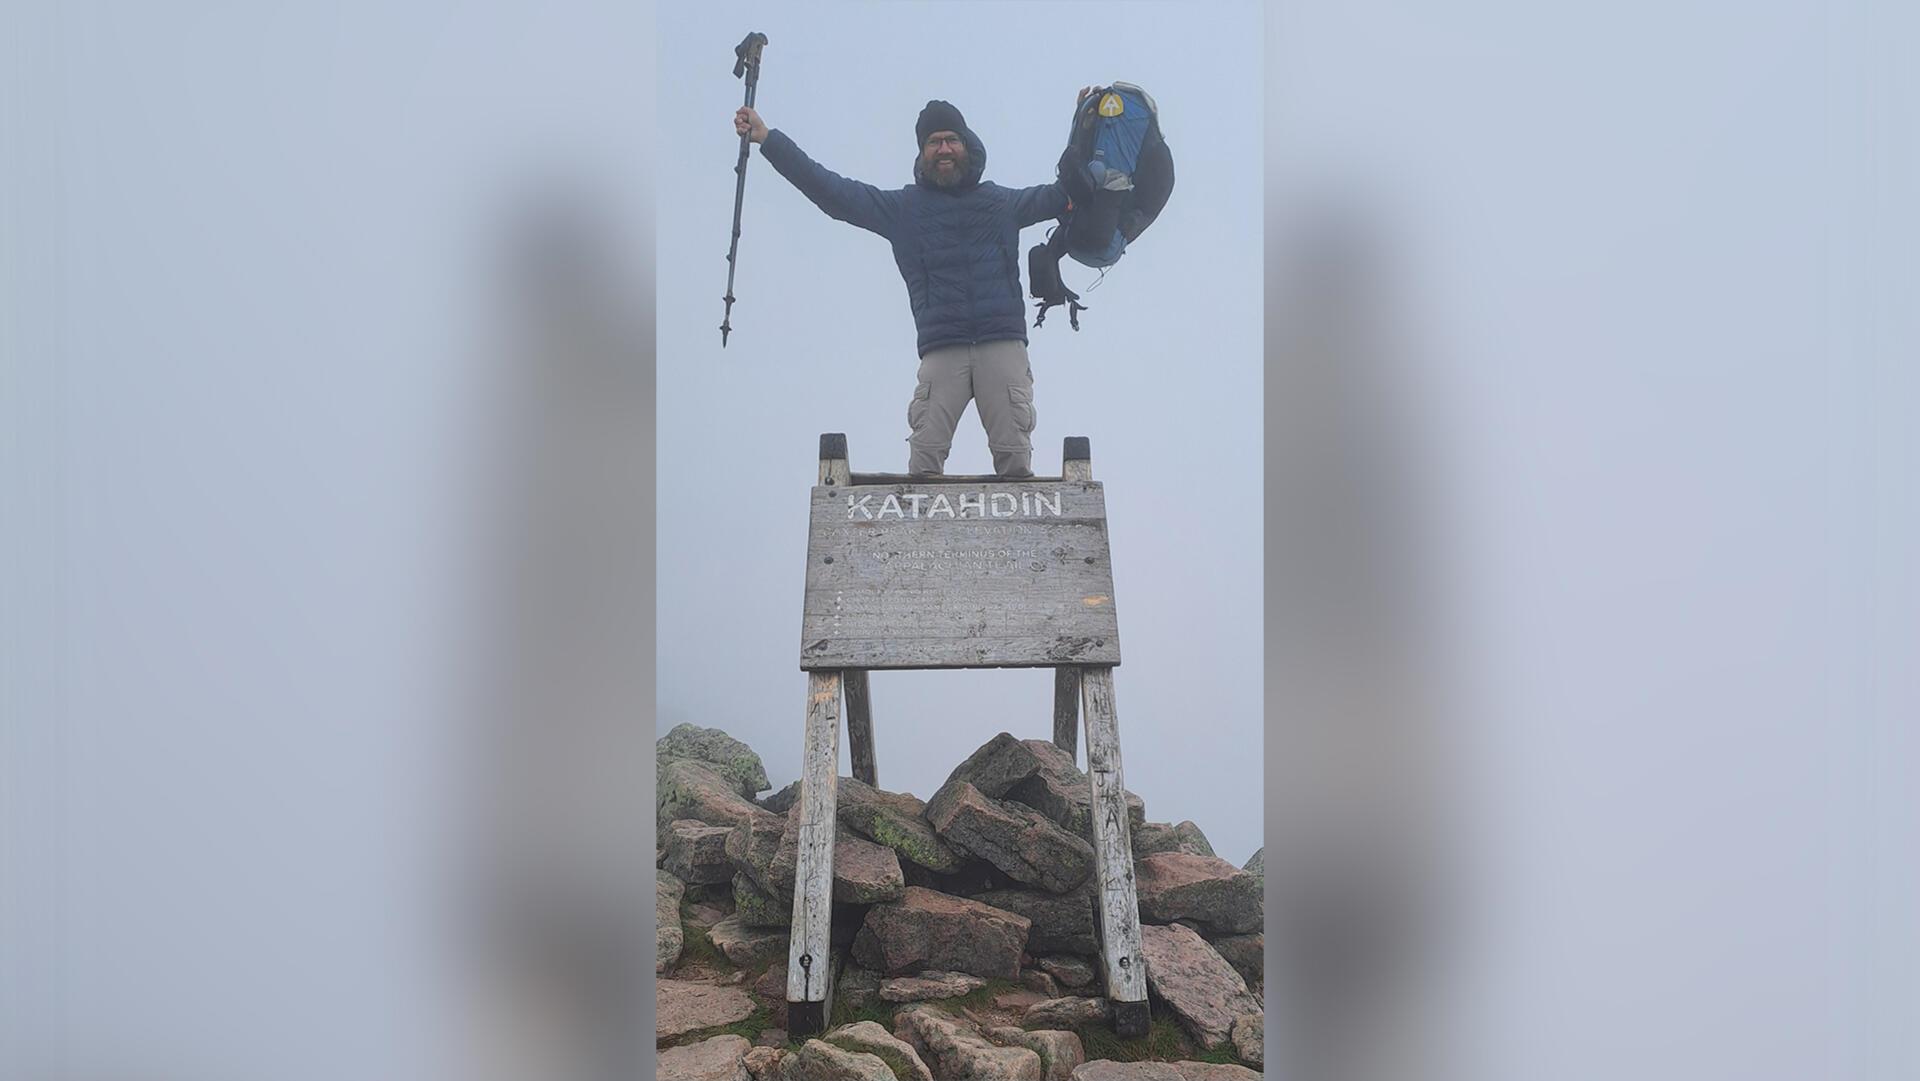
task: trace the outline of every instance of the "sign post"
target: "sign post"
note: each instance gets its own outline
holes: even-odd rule
[[[1120,655],[1103,487],[1092,479],[1087,439],[1068,438],[1062,477],[1013,480],[991,476],[920,477],[850,472],[844,434],[822,435],[819,483],[812,489],[800,661],[809,678],[805,753],[801,781],[800,842],[788,976],[789,1029],[797,1039],[822,1031],[831,1012],[829,964],[839,698],[845,693],[850,756],[859,779],[876,784],[868,670],[1047,667],[1056,669],[1053,742],[1072,753],[1083,696],[1104,968],[1117,1031],[1127,1037],[1146,1033],[1148,1007],[1112,679]]]

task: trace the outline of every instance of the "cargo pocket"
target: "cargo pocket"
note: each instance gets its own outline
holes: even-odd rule
[[[1010,386],[1009,391],[1012,409],[1012,418],[1017,429],[1024,434],[1031,434],[1035,427],[1037,415],[1033,402],[1033,392],[1031,386]]]
[[[917,433],[922,429],[928,413],[931,394],[931,383],[922,382],[917,385],[907,411],[907,421],[911,432]]]

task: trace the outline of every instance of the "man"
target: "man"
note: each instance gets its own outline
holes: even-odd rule
[[[1020,228],[1061,215],[1068,199],[1057,183],[1012,190],[980,180],[987,159],[984,146],[953,104],[937,100],[928,102],[916,122],[917,146],[913,184],[899,190],[884,190],[839,176],[807,157],[784,132],[769,129],[750,106],[735,112],[735,130],[762,145],[762,156],[828,215],[886,237],[907,288],[918,333],[919,379],[908,409],[910,474],[941,474],[960,417],[970,399],[975,402],[999,476],[1031,477],[1031,436],[1035,421],[1018,250]]]

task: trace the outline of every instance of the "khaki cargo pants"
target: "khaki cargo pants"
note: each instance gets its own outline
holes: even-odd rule
[[[916,474],[942,474],[961,415],[970,399],[974,401],[992,453],[996,475],[1011,477],[1031,477],[1031,435],[1037,419],[1033,404],[1033,382],[1026,345],[1017,339],[938,347],[922,356],[917,385],[908,409],[910,455],[908,472]]]

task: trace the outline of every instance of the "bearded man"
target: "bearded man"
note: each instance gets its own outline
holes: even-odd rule
[[[782,131],[769,129],[752,107],[739,108],[734,117],[736,133],[749,136],[772,166],[829,216],[886,237],[907,288],[918,335],[919,378],[908,409],[910,474],[942,474],[960,416],[970,400],[975,402],[1000,477],[1031,477],[1031,434],[1036,423],[1018,250],[1020,228],[1059,216],[1067,207],[1067,194],[1055,183],[1011,190],[980,179],[987,159],[984,145],[952,104],[937,100],[928,102],[916,122],[917,153],[911,186],[889,191],[843,177],[814,162]]]

